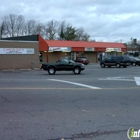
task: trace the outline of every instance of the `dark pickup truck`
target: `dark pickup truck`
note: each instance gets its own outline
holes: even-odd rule
[[[63,58],[59,60],[55,63],[42,63],[41,68],[42,69],[48,71],[49,74],[51,75],[55,74],[56,71],[73,71],[75,75],[76,74],[80,74],[82,70],[86,69],[85,68],[84,64],[78,63],[75,62],[66,58]]]

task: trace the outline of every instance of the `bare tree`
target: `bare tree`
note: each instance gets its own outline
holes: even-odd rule
[[[85,32],[83,28],[81,27],[82,28],[78,28],[76,31],[76,36],[75,40],[89,41],[90,37],[91,36],[86,33]]]
[[[34,35],[38,34],[42,35],[43,25],[43,24],[38,21],[34,20],[29,20],[28,22],[27,20],[27,24],[26,22],[24,29],[25,27],[25,32],[24,30],[25,35]]]
[[[58,30],[59,22],[54,20],[50,20],[52,21],[47,22],[45,26],[44,27],[43,31],[44,37],[45,39],[54,40],[57,38],[57,34]]]
[[[21,15],[16,15],[10,14],[9,16],[5,16],[3,19],[3,23],[5,28],[5,35],[8,37],[12,37],[21,35],[23,27],[23,25],[25,21],[24,17]]]
[[[3,35],[4,37],[5,29],[4,22],[0,23],[0,41]]]
[[[82,40],[84,32],[84,30],[81,26],[81,28],[78,28],[76,31],[76,39],[74,40]]]
[[[16,33],[16,25],[17,15],[14,15],[10,14],[9,16],[5,16],[3,20],[6,31],[6,36],[9,37],[14,37]]]
[[[90,37],[91,36],[86,33],[84,33],[82,39],[84,41],[89,41]]]
[[[23,35],[24,27],[25,20],[24,16],[20,15],[18,17],[17,15],[16,25],[15,29],[16,27],[16,32],[17,36]]]
[[[34,33],[36,26],[36,21],[34,20],[31,20],[27,21],[27,22],[25,26],[25,33],[26,35],[30,35],[34,34]]]

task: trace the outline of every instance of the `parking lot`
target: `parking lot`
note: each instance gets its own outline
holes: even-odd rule
[[[54,75],[49,75],[48,72],[41,70],[24,70],[4,71],[0,71],[0,139],[7,140],[57,140],[61,139],[74,140],[85,140],[89,139],[98,140],[128,140],[127,135],[127,130],[131,127],[136,129],[140,129],[139,117],[140,115],[140,101],[139,103],[140,95],[140,66],[130,66],[126,68],[118,68],[114,67],[110,68],[102,68],[97,64],[84,66],[87,68],[79,75],[75,75],[71,72],[58,72]]]

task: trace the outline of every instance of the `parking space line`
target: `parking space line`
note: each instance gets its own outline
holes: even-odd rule
[[[100,89],[102,88],[92,86],[79,83],[67,81],[55,79],[49,79],[47,80],[53,81],[66,83],[75,85],[84,87],[94,89]]]
[[[43,87],[1,87],[0,90],[93,90],[93,89],[89,88],[61,88],[47,87],[49,88]],[[136,89],[140,89],[140,87],[121,87],[117,88],[119,87],[115,87],[113,88],[104,88],[96,89],[98,88],[95,89],[94,90],[120,90],[121,88],[121,90]]]
[[[140,77],[134,77],[135,81],[138,86],[140,85]]]

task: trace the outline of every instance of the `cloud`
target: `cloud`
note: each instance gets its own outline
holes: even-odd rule
[[[140,26],[139,28],[140,18],[140,7],[139,9],[140,1],[138,0],[133,1],[131,0],[72,0],[68,1],[64,0],[52,0],[48,1],[44,0],[39,1],[37,0],[31,0],[29,3],[29,0],[24,0],[20,1],[18,0],[14,0],[14,2],[10,0],[6,0],[1,2],[0,9],[0,19],[1,21],[4,16],[8,16],[10,14],[23,15],[27,21],[28,20],[33,19],[38,20],[42,23],[45,23],[53,19],[57,21],[61,21],[65,20],[67,22],[72,24],[72,26],[77,27],[83,27],[86,33],[90,34],[90,35],[92,39],[106,41],[114,41],[118,40],[129,41],[131,37],[136,38],[139,40],[139,34]]]

